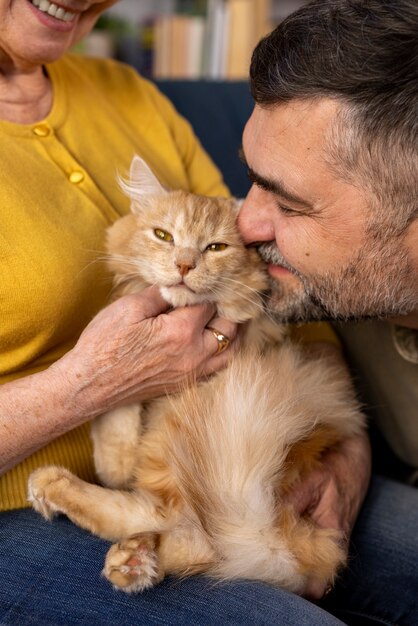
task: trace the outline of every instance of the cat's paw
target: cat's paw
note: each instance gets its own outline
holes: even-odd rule
[[[68,481],[71,473],[63,467],[55,466],[45,466],[36,470],[29,476],[28,485],[27,500],[31,503],[33,508],[47,520],[51,520],[58,511],[59,513],[59,508],[52,498],[52,492],[59,482],[63,483]],[[61,488],[65,488],[64,483]]]
[[[130,593],[140,592],[155,585],[162,580],[163,574],[160,568],[156,548],[158,535],[154,533],[141,533],[112,546],[109,550],[106,557],[105,564],[102,574],[111,582],[115,589]]]

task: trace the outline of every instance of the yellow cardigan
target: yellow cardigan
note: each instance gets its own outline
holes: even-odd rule
[[[21,125],[0,121],[1,166],[0,171],[1,216],[0,225],[0,384],[44,370],[73,346],[84,327],[107,302],[111,281],[99,259],[103,251],[103,235],[106,227],[129,210],[127,198],[122,194],[116,181],[117,174],[126,175],[133,155],[137,153],[147,161],[163,183],[172,188],[181,188],[205,195],[224,195],[228,193],[219,173],[199,144],[189,125],[151,83],[141,78],[131,68],[109,60],[84,59],[70,55],[47,67],[53,88],[54,102],[50,115],[35,125]],[[83,425],[54,441],[25,460],[0,478],[0,511],[26,506],[26,486],[29,473],[42,464],[63,464],[84,480],[95,481],[88,427]],[[314,332],[304,333],[306,340],[326,340],[330,338],[330,329],[316,325]]]
[[[151,84],[138,76],[133,69],[110,60],[97,60],[68,56],[46,68],[53,85],[54,103],[49,117],[36,124],[26,126],[0,121],[0,186],[1,208],[0,233],[0,384],[45,369],[72,347],[88,322],[107,302],[111,282],[98,258],[103,251],[104,228],[128,211],[128,201],[117,186],[117,174],[127,175],[132,157],[136,153],[143,157],[167,187],[189,189],[197,193],[211,195],[226,195],[227,191],[217,170],[201,147],[187,122],[179,116],[164,96]],[[63,464],[88,481],[94,479],[87,424],[65,435],[31,456],[0,478],[0,510],[26,506],[26,484],[28,475],[35,467],[47,463]]]

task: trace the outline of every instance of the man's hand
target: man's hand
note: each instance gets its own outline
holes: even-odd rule
[[[347,551],[350,535],[368,488],[371,469],[371,457],[368,436],[364,435],[348,439],[328,452],[324,457],[322,466],[301,480],[289,494],[286,499],[287,503],[291,503],[300,514],[309,515],[319,527],[339,530],[344,533]],[[312,599],[321,599],[327,588],[322,584],[312,583],[305,595]]]

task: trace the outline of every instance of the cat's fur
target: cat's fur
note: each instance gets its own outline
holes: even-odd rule
[[[112,411],[95,420],[92,428],[97,472],[107,488],[85,483],[60,466],[41,468],[30,476],[29,497],[35,509],[50,519],[56,511],[65,513],[77,524],[106,539],[117,542],[108,552],[103,573],[115,587],[131,593],[154,585],[168,573],[184,575],[201,572],[223,579],[243,578],[259,579],[302,594],[311,581],[331,582],[345,559],[338,531],[321,529],[283,504],[283,496],[298,478],[321,463],[321,453],[346,437],[360,433],[364,422],[345,372],[334,360],[309,357],[283,337],[283,330],[272,324],[262,310],[260,293],[266,288],[266,278],[256,251],[244,248],[236,228],[237,203],[233,200],[200,197],[181,191],[165,192],[143,161],[134,159],[130,183],[124,186],[131,197],[133,213],[116,222],[109,232],[110,265],[115,275],[115,296],[142,290],[147,285],[157,283],[166,299],[175,306],[215,300],[220,315],[236,321],[252,320],[240,351],[225,370],[173,396]],[[155,228],[172,234],[173,242],[157,238]],[[207,250],[208,244],[227,243],[225,250]],[[178,284],[183,277],[193,292]]]

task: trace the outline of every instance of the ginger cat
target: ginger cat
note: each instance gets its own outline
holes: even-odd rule
[[[273,324],[263,310],[261,295],[268,283],[256,250],[244,248],[236,227],[238,203],[233,199],[199,197],[183,191],[166,192],[141,158],[133,158],[130,181],[122,185],[132,200],[132,213],[117,221],[108,231],[109,264],[114,274],[115,297],[144,289],[147,285],[158,284],[165,299],[175,307],[214,300],[220,315],[238,322],[250,320],[240,353],[234,356],[227,369],[174,395],[111,411],[93,421],[92,430],[96,468],[104,487],[83,482],[63,467],[43,467],[34,472],[29,479],[29,501],[48,520],[58,512],[66,514],[73,522],[114,543],[108,552],[103,572],[115,587],[129,593],[141,591],[158,583],[166,573],[184,575],[202,573],[221,579],[247,578],[261,580],[302,594],[311,581],[332,582],[345,558],[338,531],[321,529],[283,504],[283,497],[299,477],[320,463],[322,452],[345,438],[360,433],[365,424],[344,369],[332,359],[309,356],[284,337],[284,329]]]

